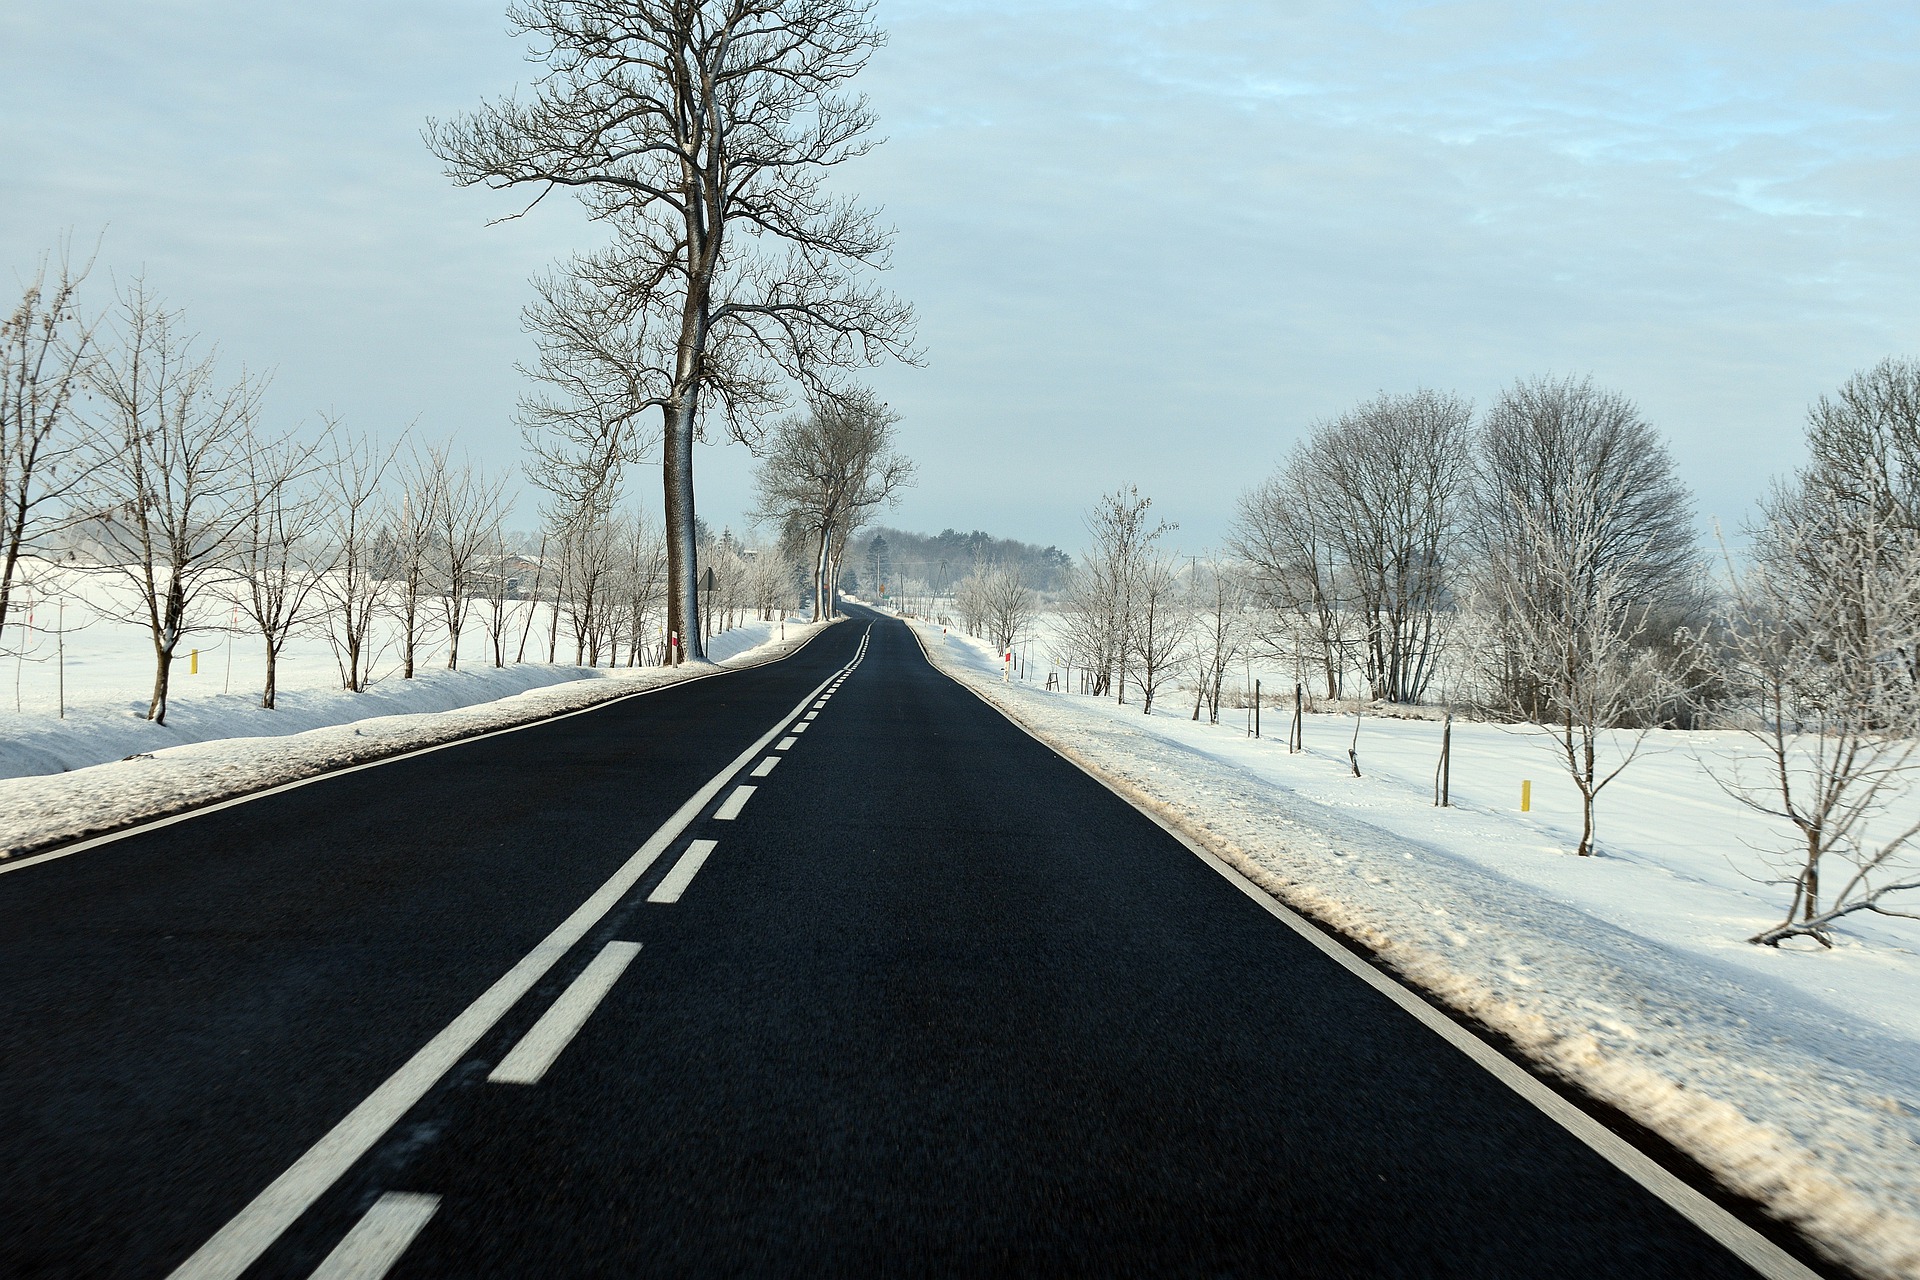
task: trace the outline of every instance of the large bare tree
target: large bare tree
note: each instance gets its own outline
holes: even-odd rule
[[[870,19],[871,0],[525,0],[508,14],[546,68],[528,99],[501,99],[453,121],[428,123],[425,139],[458,184],[534,188],[536,201],[558,186],[576,191],[591,216],[614,229],[608,249],[573,260],[551,298],[578,321],[553,383],[565,402],[585,397],[594,407],[576,424],[617,436],[655,408],[660,411],[669,622],[691,658],[701,658],[692,448],[707,417],[718,411],[731,435],[751,442],[796,382],[815,403],[834,396],[836,371],[910,355],[910,309],[868,281],[867,270],[885,266],[890,233],[851,200],[828,190],[827,174],[872,149],[872,112],[846,88],[884,37]],[[609,437],[600,451],[617,458],[629,447]]]

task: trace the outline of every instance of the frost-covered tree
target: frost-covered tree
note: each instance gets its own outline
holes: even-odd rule
[[[1556,670],[1554,655],[1526,650],[1532,638],[1557,635],[1565,603],[1549,589],[1534,589],[1528,578],[1541,558],[1574,574],[1563,588],[1588,603],[1604,583],[1638,611],[1634,644],[1672,652],[1663,642],[1680,626],[1695,623],[1701,567],[1692,521],[1692,497],[1677,476],[1666,444],[1628,399],[1584,380],[1540,378],[1518,382],[1498,396],[1481,427],[1469,528],[1479,573],[1472,592],[1481,610],[1482,668],[1491,701],[1502,712],[1538,722],[1561,715],[1538,672]]]
[[[1143,702],[1143,713],[1151,716],[1156,697],[1167,680],[1185,662],[1192,625],[1192,603],[1175,556],[1157,551],[1144,555],[1132,590],[1132,625],[1129,630],[1132,667]]]
[[[1242,566],[1211,557],[1196,563],[1193,590],[1193,641],[1191,648],[1195,688],[1193,719],[1198,720],[1204,706],[1212,723],[1218,722],[1222,689],[1227,673],[1247,655],[1252,633],[1249,616],[1246,576]]]

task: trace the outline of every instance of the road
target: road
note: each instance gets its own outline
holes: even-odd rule
[[[785,661],[670,687],[572,717],[318,781],[0,877],[0,1276],[505,1276],[943,1273],[1718,1277],[1754,1274],[1687,1220],[1260,906],[1165,832],[932,668],[900,622],[862,616],[834,626]]]

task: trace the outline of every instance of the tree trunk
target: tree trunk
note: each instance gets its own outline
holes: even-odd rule
[[[263,709],[275,709],[277,686],[277,648],[269,639],[266,645],[266,671],[261,705]]]
[[[173,655],[171,648],[156,642],[156,663],[155,680],[147,716],[148,720],[164,726],[170,680],[170,671]]]
[[[668,587],[668,629],[681,640],[676,660],[705,661],[705,651],[700,638],[693,472],[693,442],[698,390],[688,388],[678,405],[669,407],[665,415],[662,468]]]

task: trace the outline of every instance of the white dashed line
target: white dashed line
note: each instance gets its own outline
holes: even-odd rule
[[[714,814],[714,819],[731,821],[736,818],[757,789],[751,785],[742,785],[735,788]]]
[[[768,776],[779,762],[780,756],[769,756],[761,761],[749,775],[760,779]]]
[[[819,713],[816,711],[808,711],[802,718],[803,722],[809,722],[816,718]]]
[[[714,799],[785,727],[784,720],[767,732],[687,799],[646,843],[568,917],[347,1114],[170,1274],[170,1280],[236,1280],[420,1099],[426,1095],[521,998],[627,895],[634,885]],[[825,681],[787,714],[792,718],[817,697]]]
[[[797,738],[790,736],[781,740],[774,749],[783,752],[788,750],[796,744]]]
[[[639,944],[617,941],[608,943],[487,1077],[491,1083],[536,1084],[585,1023],[640,950]]]
[[[673,903],[678,901],[713,850],[718,846],[715,840],[694,840],[687,850],[648,897],[649,903]]]
[[[439,1196],[426,1194],[390,1192],[383,1194],[311,1274],[311,1280],[382,1280],[438,1208]]]
[[[791,726],[790,732],[796,735],[805,731],[809,727],[809,723],[805,719]]]

